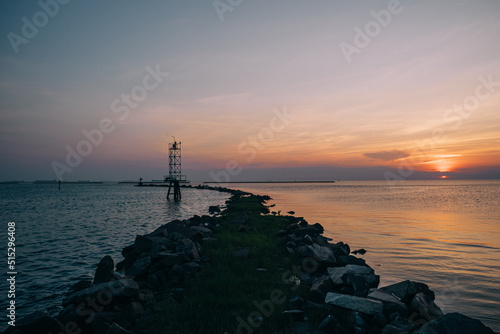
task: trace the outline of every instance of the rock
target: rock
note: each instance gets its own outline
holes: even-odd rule
[[[329,275],[325,275],[315,279],[309,291],[309,299],[312,301],[321,303],[324,302],[326,294],[333,288],[333,284],[331,280]]]
[[[161,267],[171,267],[175,265],[179,265],[190,261],[186,254],[182,252],[176,253],[160,252],[162,253],[159,253],[160,258],[159,263]]]
[[[63,300],[63,306],[66,306],[70,304],[77,304],[88,298],[92,298],[96,296],[99,292],[104,291],[111,297],[130,297],[138,294],[139,288],[138,283],[131,279],[124,279],[122,280],[114,281],[106,283],[102,283],[94,285],[89,288],[79,291],[73,293]]]
[[[110,281],[114,279],[114,262],[110,255],[105,255],[100,261],[97,266],[96,272],[94,278],[93,284],[105,283]]]
[[[305,244],[307,245],[311,245],[313,244],[313,240],[312,240],[311,236],[309,236],[308,234],[304,236],[301,241]]]
[[[362,276],[363,275],[371,275],[375,273],[371,268],[366,266],[352,265],[348,265],[343,267],[333,267],[327,269],[328,273],[330,276],[333,283],[337,285],[340,285],[345,283],[343,279],[344,276],[349,274]]]
[[[302,310],[287,310],[282,312],[282,316],[284,319],[286,323],[290,323],[290,321],[303,321],[304,319],[304,311]]]
[[[210,214],[220,213],[221,211],[220,207],[217,205],[215,206],[209,206],[209,209],[208,210]]]
[[[366,266],[366,262],[364,259],[358,258],[354,256],[350,255],[341,255],[337,257],[338,261],[338,264],[336,265],[345,266],[350,264],[362,266]]]
[[[408,305],[412,302],[413,298],[417,293],[422,292],[427,295],[433,300],[435,299],[435,294],[429,288],[426,284],[407,280],[401,282],[384,287],[380,288],[383,291],[396,296],[404,303]]]
[[[375,275],[373,269],[367,266],[351,265],[353,264],[342,267],[335,267],[327,269],[333,283],[338,286],[345,285],[349,287],[352,294],[362,297],[366,297],[370,288],[378,286],[380,279],[379,275]]]
[[[241,259],[247,259],[249,256],[250,249],[248,248],[244,248],[232,252],[232,257],[238,258]]]
[[[422,292],[415,295],[411,303],[410,308],[410,312],[417,312],[421,316],[427,320],[432,320],[437,318],[443,315],[443,313],[439,307],[435,304],[433,300]]]
[[[425,324],[418,330],[413,333],[416,334],[432,334],[441,333],[466,334],[470,333],[479,334],[495,334],[492,330],[484,325],[481,321],[474,319],[468,317],[459,313],[449,313],[440,317],[430,321]]]
[[[311,245],[307,245],[297,248],[299,255],[303,257],[312,257],[319,262],[331,265],[335,264],[336,260],[330,248],[321,246],[317,244],[313,244]]]
[[[184,279],[184,272],[181,266],[179,265],[174,265],[170,271],[169,271],[167,276],[170,281],[175,284],[181,284]]]
[[[366,314],[372,315],[383,312],[383,306],[382,302],[360,297],[345,295],[330,292],[326,294],[325,303],[341,307],[347,309],[360,312]]]
[[[167,240],[166,238],[162,237],[143,236],[137,235],[134,244],[134,253],[139,254],[146,253],[155,254],[165,248],[164,243],[166,244]]]
[[[212,230],[211,230],[208,228],[200,226],[193,226],[189,228],[196,233],[201,233],[205,236],[209,236],[212,235]]]
[[[191,229],[186,226],[182,221],[173,221],[165,225],[167,232],[170,236],[171,233],[177,233],[182,235],[186,238],[190,238],[194,233]]]
[[[364,249],[362,248],[358,250],[355,250],[351,253],[355,254],[359,254],[358,253],[362,255],[364,255],[367,251]]]
[[[383,291],[379,289],[371,289],[368,295],[368,298],[381,301],[384,302],[398,303],[404,305],[399,298],[393,295]]]
[[[115,323],[112,323],[107,333],[108,334],[133,334],[133,333],[127,330]]]
[[[176,247],[176,251],[179,252],[183,252],[191,261],[194,260],[199,260],[200,258],[199,254],[194,243],[192,241],[188,241],[186,244]]]
[[[64,326],[57,320],[51,317],[45,312],[38,311],[20,319],[16,321],[15,326],[11,326],[3,333],[15,333],[15,330],[18,330],[22,333],[31,333],[44,334],[64,332]]]
[[[315,227],[311,226],[306,226],[302,227],[298,226],[300,227],[295,229],[291,232],[294,234],[298,237],[301,238],[308,234],[308,235],[313,236],[317,235],[318,234],[318,230]]]
[[[305,301],[304,299],[300,297],[295,295],[295,296],[290,297],[286,304],[286,309],[289,310],[302,310],[304,309]]]
[[[340,327],[338,319],[333,315],[328,315],[320,324],[318,328],[323,331],[327,332],[328,333],[340,333]]]
[[[399,298],[391,294],[389,294],[381,290],[377,289],[371,289],[369,293],[367,298],[381,301],[384,307],[383,314],[389,319],[394,312],[402,317],[408,318],[409,312],[405,304],[401,302]]]
[[[126,275],[131,276],[138,276],[146,273],[151,263],[151,257],[149,256],[145,256],[137,260],[131,265],[129,267],[125,268],[125,271]]]
[[[410,333],[413,328],[406,317],[402,318],[403,317],[397,317],[395,320],[388,324],[383,328],[382,334],[395,334]]]
[[[90,287],[91,285],[92,287],[92,281],[88,280],[82,280],[78,282],[71,287],[70,286],[69,292],[71,293],[85,289]]]

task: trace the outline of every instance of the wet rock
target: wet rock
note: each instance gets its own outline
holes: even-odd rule
[[[66,306],[70,304],[77,304],[86,299],[95,297],[99,292],[104,291],[108,294],[113,297],[128,297],[133,296],[138,294],[139,288],[138,284],[134,280],[128,279],[124,279],[122,280],[114,281],[106,283],[102,283],[94,285],[89,288],[79,291],[73,293],[63,300],[63,306]]]
[[[138,276],[146,273],[151,263],[151,257],[149,256],[145,256],[137,260],[131,265],[125,269],[125,271],[126,275],[131,276]]]
[[[366,266],[366,262],[364,259],[358,258],[354,256],[350,255],[342,255],[337,257],[338,261],[338,265],[343,266],[349,265],[349,264],[362,266]]]
[[[85,289],[90,287],[91,285],[92,287],[92,281],[88,280],[82,280],[78,282],[71,287],[70,286],[69,292],[71,293]]]
[[[312,225],[317,231],[320,235],[321,234],[324,232],[324,229],[322,225],[318,223],[316,223]]]
[[[186,238],[190,238],[194,233],[191,229],[186,226],[184,222],[180,221],[173,221],[165,225],[167,232],[170,236],[171,233],[177,233],[182,235]]]
[[[94,277],[93,284],[105,283],[110,281],[114,279],[114,262],[112,258],[108,255],[105,255],[100,261],[97,266],[96,272]]]
[[[220,213],[221,210],[219,206],[217,205],[215,206],[209,206],[209,209],[208,210],[210,214]]]
[[[435,299],[435,294],[429,288],[426,284],[407,280],[401,282],[384,287],[379,289],[387,293],[392,294],[396,296],[404,303],[408,305],[412,302],[413,298],[417,293],[422,292],[428,296],[433,300]]]
[[[362,248],[358,250],[355,250],[351,253],[355,254],[359,254],[358,253],[362,255],[364,255],[367,251],[364,249]]]
[[[330,292],[326,294],[325,303],[341,307],[347,309],[367,314],[373,315],[379,313],[383,312],[383,306],[382,302],[365,298],[339,294]]]
[[[435,304],[433,300],[422,292],[415,295],[411,303],[410,308],[410,312],[416,312],[422,317],[427,320],[435,319],[443,315],[443,313],[439,307]]]
[[[405,304],[401,302],[399,298],[391,294],[389,294],[379,289],[371,289],[368,295],[368,299],[378,300],[382,302],[384,307],[383,312],[386,317],[390,319],[392,314],[398,314],[399,316],[407,318],[409,314],[409,312]]]
[[[418,330],[414,334],[430,334],[443,333],[464,334],[468,333],[481,334],[495,334],[492,330],[484,325],[481,321],[474,319],[468,317],[459,313],[449,313],[426,323]]]
[[[343,267],[335,267],[327,269],[332,281],[334,285],[340,286],[344,285],[348,287],[349,294],[353,294],[362,297],[366,297],[370,288],[377,287],[381,278],[377,275],[375,275],[373,269],[367,266],[353,265],[348,265]]]

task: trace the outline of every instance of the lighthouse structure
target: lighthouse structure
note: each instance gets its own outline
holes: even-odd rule
[[[181,168],[181,142],[177,142],[173,136],[174,142],[169,144],[169,174],[165,178],[164,182],[169,182],[169,187],[167,195],[168,200],[172,187],[173,187],[174,200],[181,200],[180,183],[182,181],[186,182],[186,176],[182,175]]]

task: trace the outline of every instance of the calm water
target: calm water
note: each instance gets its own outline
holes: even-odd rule
[[[436,294],[437,303],[445,313],[456,311],[481,320],[495,331],[500,333],[500,181],[462,181],[441,180],[437,181],[408,181],[392,188],[384,182],[341,182],[333,184],[231,184],[231,187],[271,196],[276,206],[273,210],[285,212],[293,210],[296,216],[302,216],[310,223],[320,222],[324,227],[326,236],[348,243],[352,249],[364,248],[369,251],[363,256],[381,277],[381,286],[409,279],[427,283]]]
[[[162,224],[175,219],[185,219],[197,214],[208,214],[209,205],[222,205],[229,196],[215,191],[191,189],[182,189],[182,198],[181,202],[165,201],[167,188],[134,187],[129,184],[63,185],[59,192],[56,185],[0,185],[0,215],[3,227],[0,249],[1,254],[7,254],[7,222],[16,221],[16,257],[17,271],[16,294],[17,316],[21,317],[37,310],[47,309],[53,314],[59,310],[60,302],[69,286],[82,279],[92,279],[97,263],[105,255],[111,255],[116,262],[122,260],[121,249],[134,241],[136,235],[150,232]],[[2,278],[1,289],[0,308],[6,310],[7,281]],[[1,314],[0,331],[6,328],[6,316]],[[7,264],[3,260],[2,272],[7,273]]]

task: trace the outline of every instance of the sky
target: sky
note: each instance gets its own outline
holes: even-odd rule
[[[160,179],[168,173],[168,142],[182,141],[182,169],[189,179],[202,181],[375,179],[386,180],[434,178],[500,178],[500,0],[397,1],[201,0],[90,1],[64,0],[20,1],[6,0],[0,6],[0,180],[114,180]]]

